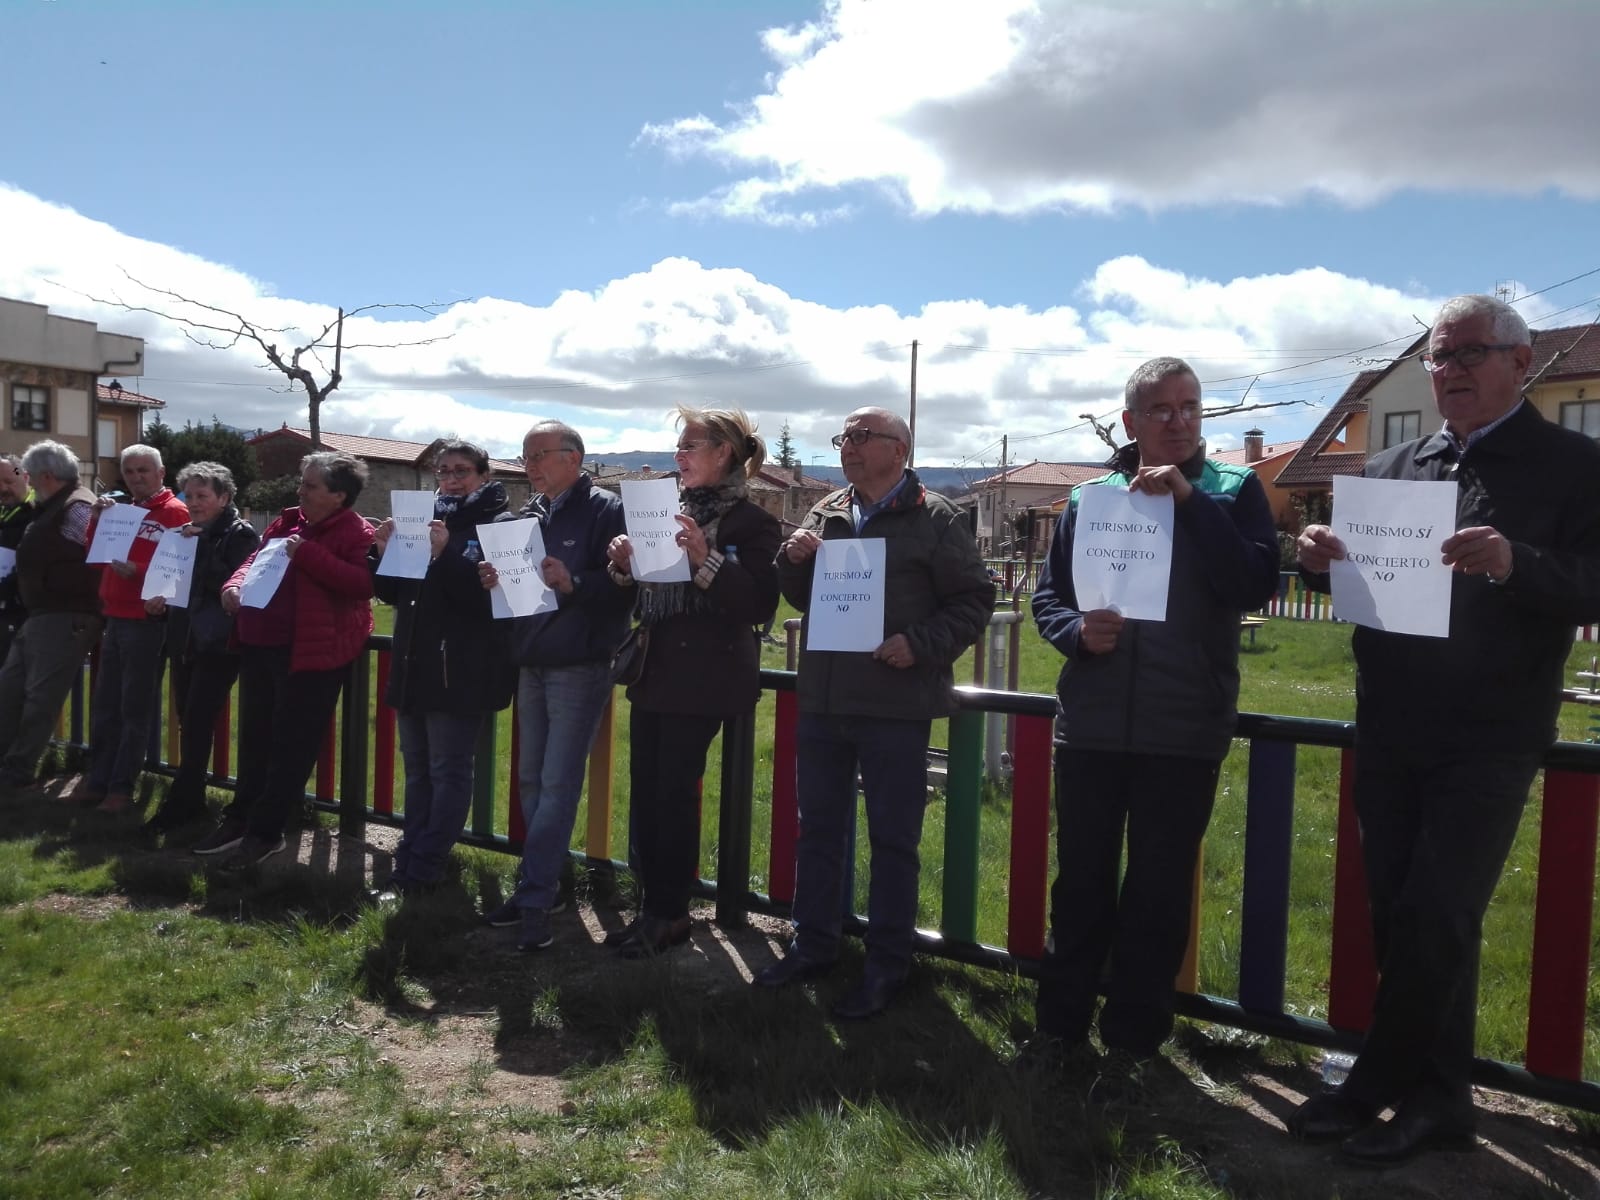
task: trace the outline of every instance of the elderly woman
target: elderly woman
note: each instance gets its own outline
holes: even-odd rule
[[[284,849],[284,831],[291,814],[301,802],[350,663],[358,656],[372,630],[372,578],[367,559],[373,531],[353,507],[367,479],[367,465],[350,455],[319,451],[302,459],[298,507],[288,508],[267,527],[260,547],[229,579],[222,590],[223,609],[236,617],[235,633],[240,652],[238,777],[234,797],[215,831],[193,848],[198,855],[227,855],[221,869],[239,872]],[[245,606],[244,585],[252,567],[267,553],[287,555],[287,563],[269,597],[258,583]]]
[[[216,462],[195,462],[181,469],[176,481],[188,508],[191,523],[182,529],[184,536],[197,539],[187,606],[170,605],[159,595],[145,602],[152,616],[166,615],[166,646],[181,731],[180,764],[161,807],[146,827],[153,833],[170,833],[205,815],[206,768],[211,755],[215,721],[239,673],[238,653],[230,644],[235,619],[222,608],[221,588],[255,551],[261,538],[234,506],[235,484],[229,468]]]
[[[438,485],[430,528],[430,564],[422,580],[374,574],[376,596],[395,607],[394,645],[385,702],[396,710],[405,777],[404,826],[388,887],[404,897],[439,883],[472,803],[475,747],[486,716],[509,705],[516,675],[501,624],[493,621],[490,596],[479,583],[477,526],[494,520],[509,507],[504,485],[491,479],[488,453],[468,441],[446,441],[435,450],[434,472]],[[371,561],[375,572],[393,530],[392,518],[378,525]]]
[[[636,582],[631,575],[632,547],[626,534],[614,538],[608,549],[612,580],[638,589],[637,614],[649,633],[642,677],[630,689],[630,827],[633,859],[642,881],[643,901],[638,919],[607,939],[628,957],[648,957],[687,940],[692,929],[687,907],[698,858],[698,787],[710,744],[725,719],[751,713],[759,696],[759,649],[756,630],[775,613],[779,592],[774,560],[781,538],[778,520],[748,499],[746,479],[760,469],[766,448],[744,412],[679,407],[681,432],[675,457],[681,485],[678,542],[687,555],[692,579],[681,583]]]

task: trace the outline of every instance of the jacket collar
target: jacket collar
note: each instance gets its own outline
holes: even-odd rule
[[[1413,462],[1420,465],[1434,458],[1448,462],[1459,461],[1469,450],[1475,457],[1487,454],[1498,457],[1512,457],[1523,452],[1526,439],[1536,427],[1545,423],[1545,418],[1532,403],[1524,399],[1519,406],[1481,439],[1472,443],[1467,451],[1458,450],[1456,441],[1442,430],[1423,440],[1413,453]]]
[[[923,506],[926,501],[926,489],[913,469],[906,468],[904,484],[899,491],[880,512],[902,511]],[[848,485],[829,494],[819,504],[819,508],[829,515],[841,514],[850,517],[853,489]]]

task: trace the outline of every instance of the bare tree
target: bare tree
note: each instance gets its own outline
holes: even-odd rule
[[[345,350],[389,349],[424,346],[446,339],[450,335],[403,342],[377,343],[344,343],[343,328],[346,318],[382,310],[406,309],[432,316],[450,306],[443,303],[374,303],[351,309],[338,309],[335,317],[316,331],[264,326],[237,312],[198,301],[174,291],[150,285],[124,271],[126,278],[146,291],[197,311],[191,315],[91,296],[85,298],[129,311],[149,314],[173,322],[188,339],[207,348],[227,350],[243,342],[253,342],[266,357],[265,368],[281,372],[289,382],[288,389],[303,388],[308,398],[308,423],[314,449],[321,449],[320,406],[342,383],[342,355]],[[322,358],[331,348],[331,367]],[[280,339],[286,342],[286,350],[279,349]],[[317,369],[324,375],[319,383]]]

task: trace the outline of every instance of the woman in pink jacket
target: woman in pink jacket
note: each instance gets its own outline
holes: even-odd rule
[[[348,670],[372,631],[372,584],[366,556],[374,534],[353,507],[368,477],[365,463],[347,454],[319,451],[302,459],[298,507],[287,508],[266,530],[260,547],[229,580],[222,590],[223,608],[236,615],[235,636],[240,648],[238,776],[234,797],[213,833],[193,847],[198,855],[226,855],[220,869],[239,872],[284,849],[287,819],[301,802]],[[286,556],[287,565],[269,599],[254,588],[246,598],[244,582],[259,559],[264,569],[276,555]]]

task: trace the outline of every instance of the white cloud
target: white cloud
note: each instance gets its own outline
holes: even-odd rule
[[[826,0],[816,21],[766,32],[762,43],[776,65],[764,92],[735,107],[721,123],[702,114],[646,125],[640,138],[674,155],[710,157],[738,178],[702,198],[677,202],[672,209],[801,225],[839,211],[838,190],[863,187],[886,192],[911,213],[1006,213],[1232,203],[1283,204],[1318,195],[1361,206],[1407,188],[1529,194],[1552,188],[1585,198],[1600,197],[1600,161],[1586,151],[1600,91],[1592,50],[1600,38],[1600,6],[1579,3],[1463,4],[1453,0],[1320,0],[1274,5],[1241,0],[1202,5],[1150,0],[1116,5],[1060,0]]]
[[[1079,415],[1119,409],[1123,382],[1139,361],[1160,354],[1181,354],[1197,367],[1212,403],[1236,402],[1249,385],[1251,401],[1332,402],[1355,370],[1403,348],[1439,299],[1317,269],[1220,281],[1191,278],[1131,255],[1107,261],[1077,287],[1072,303],[1040,311],[955,297],[904,314],[884,305],[837,309],[788,294],[748,273],[672,257],[590,291],[566,291],[543,308],[487,297],[429,316],[403,310],[348,322],[346,344],[388,343],[389,349],[351,349],[344,358],[345,382],[322,412],[325,429],[422,441],[449,434],[477,439],[498,455],[514,454],[529,423],[553,415],[578,427],[595,453],[668,447],[677,403],[735,406],[751,411],[772,443],[787,420],[805,459],[835,460],[827,441],[856,406],[907,407],[911,342],[918,341],[919,462],[997,461],[1000,437],[1009,434],[1013,460],[1098,458],[1104,452]],[[161,307],[121,272],[285,328],[284,345],[333,316],[325,306],[278,295],[229,267],[127,235],[21,191],[0,186],[0,227],[13,234],[0,249],[0,293],[147,339],[144,390],[169,402],[169,421],[219,419],[245,428],[305,424],[305,402],[249,348],[207,349],[188,340],[172,322],[85,299],[86,294]],[[1247,424],[1260,422],[1274,441],[1300,435],[1319,414],[1296,407],[1214,421],[1207,429],[1215,446],[1237,445]]]

